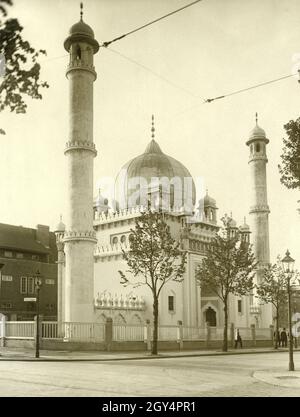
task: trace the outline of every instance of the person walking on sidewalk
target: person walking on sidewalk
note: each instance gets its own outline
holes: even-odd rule
[[[242,339],[239,333],[239,329],[235,329],[235,349],[237,348],[238,344],[240,344],[240,348],[242,348]]]
[[[287,334],[285,328],[283,328],[283,329],[280,336],[282,337],[280,337],[281,343],[281,347],[287,347]]]

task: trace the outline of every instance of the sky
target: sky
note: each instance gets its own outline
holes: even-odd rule
[[[247,139],[255,123],[255,113],[258,112],[259,125],[264,129],[270,141],[267,148],[268,160],[267,175],[270,212],[270,245],[272,262],[288,248],[300,267],[300,247],[299,243],[300,217],[298,210],[299,191],[286,189],[280,182],[278,170],[285,132],[283,126],[290,120],[299,117],[300,85],[294,77],[210,103],[202,104],[204,99],[218,96],[294,73],[300,60],[300,30],[299,26],[300,2],[296,0],[204,0],[195,5],[100,50],[95,56],[95,66],[98,76],[94,86],[94,141],[99,154],[94,161],[95,196],[100,178],[115,176],[127,161],[142,153],[151,139],[151,114],[155,116],[155,139],[165,153],[181,161],[189,170],[194,178],[201,178],[213,198],[217,201],[219,218],[230,211],[239,225],[245,216],[249,221],[250,192]],[[79,20],[79,0],[15,0],[9,16],[17,17],[24,28],[23,35],[36,49],[46,49],[47,57],[41,56],[42,77],[51,87],[43,92],[43,100],[28,100],[28,113],[16,115],[7,111],[0,114],[0,124],[7,134],[0,137],[0,187],[1,193],[0,222],[31,227],[44,223],[54,230],[60,215],[66,212],[66,163],[63,151],[68,138],[68,82],[65,76],[68,57],[62,45],[71,26]],[[84,21],[92,27],[99,42],[108,41],[190,2],[189,0],[84,0]]]

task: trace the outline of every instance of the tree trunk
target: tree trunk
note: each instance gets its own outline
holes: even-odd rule
[[[278,349],[278,345],[279,339],[278,341],[279,331],[279,309],[277,306],[276,311],[276,328],[275,333],[276,331],[275,336],[275,349]]]
[[[158,298],[155,294],[154,296],[153,305],[153,316],[154,320],[153,335],[152,354],[155,355],[157,355],[158,351],[157,352],[158,338]]]
[[[227,298],[226,301],[224,303],[224,325],[223,342],[222,351],[227,352],[228,348],[228,339],[227,335],[228,325],[228,313],[227,302]]]

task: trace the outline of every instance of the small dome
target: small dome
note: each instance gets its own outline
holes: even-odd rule
[[[245,233],[250,232],[250,228],[248,224],[246,224],[246,220],[244,217],[244,221],[243,225],[239,226],[241,227],[239,228],[242,233],[244,232]]]
[[[80,21],[73,25],[72,26],[69,31],[69,35],[75,35],[80,34],[94,38],[94,33],[91,27],[81,20]]]
[[[237,228],[237,222],[232,218],[231,218],[229,226],[231,227],[229,228]]]
[[[260,138],[266,138],[266,134],[265,132],[260,126],[256,125],[252,131],[250,132],[249,139]]]
[[[203,200],[204,204],[204,206],[216,207],[216,200],[209,196],[207,192]]]
[[[61,221],[57,224],[55,232],[64,232],[65,230],[65,224]]]
[[[88,25],[81,19],[80,21],[76,23],[71,27],[69,31],[69,35],[65,41],[64,40],[64,45],[65,49],[69,52],[71,45],[78,42],[85,42],[89,44],[93,47],[94,53],[96,53],[99,49],[99,45],[95,38],[94,32],[93,32],[92,28]]]

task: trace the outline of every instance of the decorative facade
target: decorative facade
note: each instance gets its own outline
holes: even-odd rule
[[[70,138],[65,151],[68,170],[68,198],[69,208],[65,225],[60,222],[56,232],[58,247],[58,311],[59,321],[76,321],[80,322],[97,321],[102,322],[110,317],[117,323],[141,323],[148,319],[152,320],[152,295],[149,288],[141,286],[137,288],[122,287],[118,270],[126,271],[126,264],[122,256],[122,250],[128,250],[130,243],[130,234],[137,216],[149,208],[160,211],[169,227],[173,238],[180,242],[181,248],[187,252],[186,272],[181,283],[169,282],[161,291],[159,303],[159,325],[176,325],[179,320],[187,327],[205,327],[207,322],[213,327],[223,325],[223,305],[217,297],[197,284],[196,272],[211,240],[219,230],[216,201],[207,194],[196,205],[196,191],[193,179],[187,168],[180,162],[164,153],[155,139],[154,119],[152,118],[151,140],[143,153],[127,162],[120,171],[115,181],[115,201],[110,201],[100,194],[92,200],[93,178],[93,159],[96,153],[93,141],[92,123],[93,115],[93,85],[96,75],[93,65],[93,54],[97,52],[99,46],[90,27],[82,19],[72,27],[65,46],[70,55],[70,64],[67,71],[70,91]],[[250,166],[252,177],[251,217],[253,221],[251,237],[259,264],[257,276],[259,282],[261,267],[269,262],[268,209],[266,191],[266,151],[265,146],[268,142],[262,129],[256,126],[247,143],[250,148]],[[273,322],[269,307],[262,309],[255,301],[253,296],[231,297],[229,305],[229,321],[240,327],[248,327],[252,324],[268,326]],[[231,233],[236,234],[247,244],[250,239],[250,230],[246,223],[239,228],[233,218],[228,218]]]

